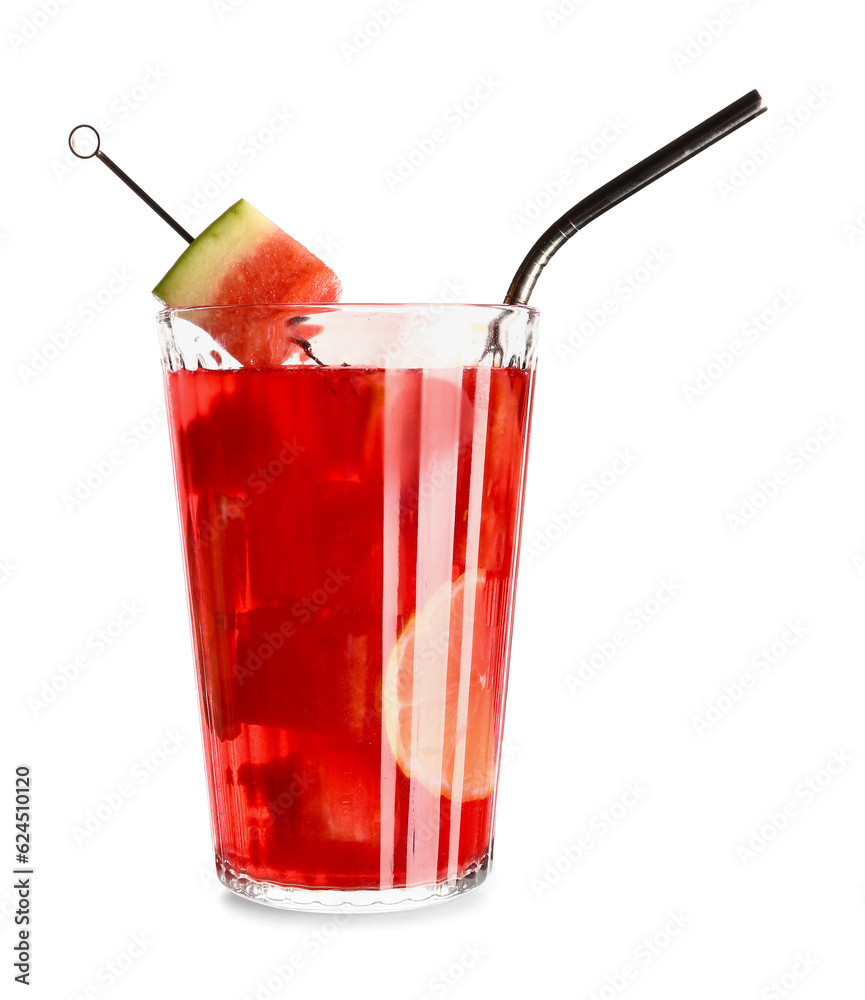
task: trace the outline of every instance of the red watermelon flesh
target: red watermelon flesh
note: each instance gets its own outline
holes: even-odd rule
[[[167,306],[176,308],[285,303],[317,304],[338,301],[342,290],[339,279],[323,262],[244,200],[240,200],[208,227],[187,249],[153,290],[155,297]],[[281,316],[270,310],[245,309],[224,311],[216,310],[191,315],[230,355],[243,364],[265,366],[283,363],[296,347],[287,324],[290,311]]]

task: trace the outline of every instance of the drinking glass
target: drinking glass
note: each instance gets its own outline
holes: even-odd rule
[[[483,883],[490,868],[534,379],[537,312],[527,307],[434,303],[409,305],[256,305],[164,310],[158,318],[196,667],[217,873],[227,888],[264,903],[290,908],[372,910],[417,906],[453,897]]]

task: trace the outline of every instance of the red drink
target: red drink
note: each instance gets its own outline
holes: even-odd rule
[[[168,371],[166,383],[190,600],[218,870],[231,887],[266,898],[281,887],[375,891],[482,881],[489,861],[513,603],[532,372],[520,367],[393,369],[296,364],[278,368]]]

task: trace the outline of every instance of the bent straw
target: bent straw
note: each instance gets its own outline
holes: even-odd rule
[[[624,172],[579,202],[554,223],[535,243],[517,270],[504,301],[507,305],[526,305],[542,270],[554,254],[580,229],[624,200],[767,110],[758,91],[753,90]]]

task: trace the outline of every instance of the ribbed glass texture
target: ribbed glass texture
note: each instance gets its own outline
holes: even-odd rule
[[[254,898],[280,906],[380,909],[436,901],[481,884],[490,864],[534,374],[536,312],[524,307],[424,304],[226,307],[162,312],[159,323],[208,775],[217,870],[226,886]]]

